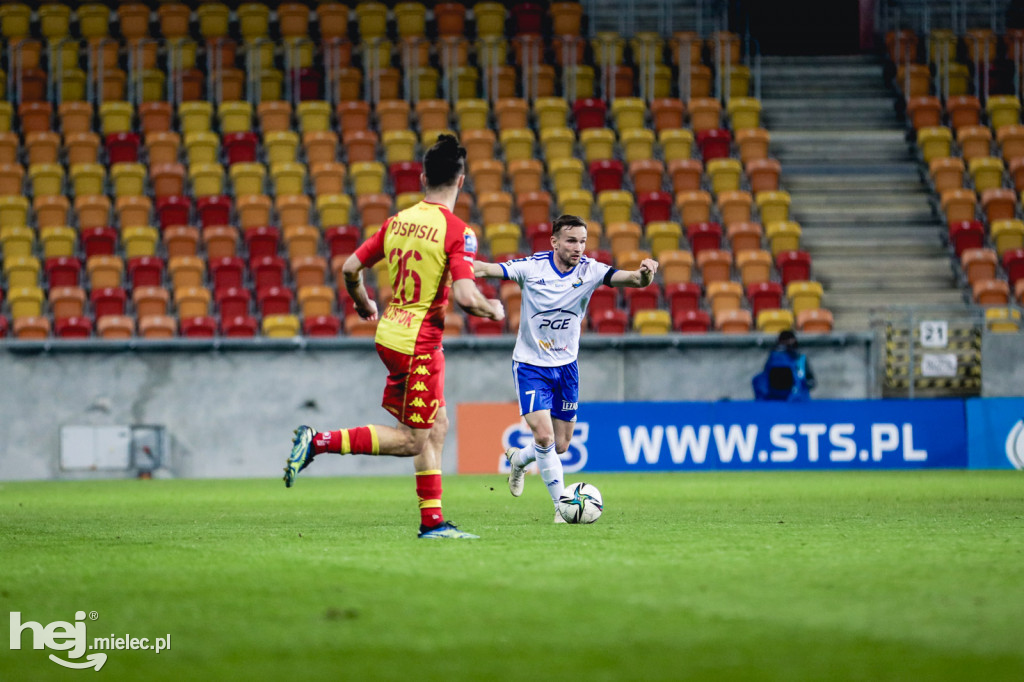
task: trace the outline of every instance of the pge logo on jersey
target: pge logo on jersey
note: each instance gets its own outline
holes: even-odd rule
[[[576,422],[574,426],[573,435],[567,452],[562,455],[562,461],[563,469],[566,474],[579,472],[585,467],[588,457],[588,453],[586,444],[589,433],[589,424],[585,422]],[[523,420],[518,423],[511,425],[503,433],[502,438],[503,450],[511,447],[524,448],[533,442],[533,434]],[[502,455],[500,467],[501,471],[507,473],[509,469],[507,461]],[[527,470],[535,471],[537,465],[533,462]]]

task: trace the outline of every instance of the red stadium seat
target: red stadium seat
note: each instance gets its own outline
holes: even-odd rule
[[[150,286],[161,286],[163,282],[163,275],[165,268],[164,260],[157,256],[141,256],[128,259],[127,264],[128,277],[133,289],[137,287]]]
[[[133,163],[137,163],[139,156],[139,138],[137,134],[128,132],[119,132],[107,135],[105,142],[110,165],[111,164],[126,162]]]
[[[199,216],[199,221],[201,226],[205,227],[213,225],[230,225],[231,221],[232,201],[230,197],[225,195],[210,196],[202,197],[196,200],[196,206]]]
[[[617,307],[618,297],[617,289],[603,286],[595,289],[591,296],[588,306],[591,315],[606,310],[612,310]]]
[[[608,309],[590,314],[590,323],[593,330],[600,334],[624,334],[628,328],[629,319],[625,311],[617,309]]]
[[[4,338],[7,336],[9,325],[7,318],[0,314],[0,338]]]
[[[222,312],[221,319],[221,332],[225,337],[240,338],[250,338],[256,336],[259,327],[259,323],[255,318],[244,313],[226,317]]]
[[[638,203],[643,221],[645,225],[651,222],[664,221],[670,221],[673,201],[673,196],[667,192],[657,191],[642,194],[638,198]]]
[[[605,117],[607,108],[603,100],[590,98],[576,100],[572,108],[577,130],[581,131],[588,128],[601,128],[605,126]]]
[[[117,231],[110,227],[105,226],[82,229],[80,233],[80,238],[83,250],[87,258],[97,255],[113,255],[116,253],[117,241]]]
[[[190,216],[192,205],[189,197],[181,195],[171,195],[157,198],[155,202],[157,221],[162,229],[176,225],[190,225]]]
[[[350,225],[339,226],[331,227],[324,230],[324,239],[328,246],[331,256],[345,255],[354,253],[360,242],[362,237],[360,228]]]
[[[251,259],[267,256],[276,256],[278,252],[280,237],[280,232],[277,227],[265,226],[260,226],[245,230],[244,237],[248,250]]]
[[[730,149],[732,138],[728,130],[722,129],[714,129],[701,132],[697,134],[697,143],[703,160],[705,164],[710,160],[720,158],[728,158],[730,154]]]
[[[399,194],[413,192],[419,192],[421,188],[420,176],[422,172],[422,164],[418,162],[399,162],[391,164],[389,171],[392,180],[395,194]]]
[[[642,288],[638,288],[628,287],[623,289],[624,298],[629,312],[630,318],[635,317],[638,311],[644,310],[657,309],[659,301],[659,295],[658,288],[654,285]]]
[[[251,297],[249,290],[241,287],[227,287],[214,290],[214,298],[222,319],[231,318],[248,315]]]
[[[691,250],[695,256],[705,249],[717,249],[721,248],[722,229],[718,223],[710,222],[703,222],[690,225],[686,227],[687,237],[691,246]]]
[[[217,290],[243,286],[245,267],[244,261],[239,257],[219,257],[209,259],[208,266],[211,276],[213,289]]]
[[[285,262],[283,259],[277,256],[261,256],[251,260],[250,265],[250,269],[254,285],[257,290],[268,287],[282,287],[284,282]]]
[[[622,162],[617,160],[605,159],[591,162],[589,166],[589,171],[592,181],[594,195],[607,190],[618,190],[622,189],[622,182],[624,170]]]
[[[93,289],[90,294],[90,300],[95,317],[98,319],[107,315],[123,315],[125,311],[125,307],[127,295],[124,289],[120,287],[102,287],[104,288]]]
[[[91,337],[93,328],[92,321],[89,317],[81,316],[73,316],[71,317],[61,318],[54,320],[54,331],[56,336],[62,338],[87,338]]]
[[[228,165],[232,165],[236,163],[251,162],[257,161],[258,138],[256,134],[252,132],[245,131],[225,134],[222,139],[222,144],[226,154]]]
[[[589,250],[585,254],[587,257],[610,266],[614,265],[613,257],[610,251],[604,249]]]
[[[81,261],[74,257],[62,256],[46,259],[44,266],[48,282],[50,287],[67,286],[78,286],[80,282],[80,275],[82,267]]]
[[[548,223],[536,223],[529,225],[526,229],[526,236],[532,252],[551,251],[552,224]]]
[[[331,337],[339,335],[341,328],[341,323],[339,319],[332,315],[320,315],[304,318],[302,327],[304,335],[314,337]]]
[[[265,317],[269,315],[290,314],[292,311],[292,303],[294,296],[290,288],[279,286],[266,286],[260,288],[257,293],[257,300],[261,315]]]
[[[783,287],[787,287],[790,282],[795,281],[799,281],[810,280],[810,268],[811,262],[810,255],[803,251],[783,251],[778,254],[776,258],[776,266],[780,273]]]
[[[1002,257],[1002,262],[1004,270],[1006,271],[1008,280],[1012,286],[1016,286],[1018,282],[1024,279],[1024,249],[1019,248],[1006,251]]]
[[[180,331],[182,337],[195,338],[212,338],[216,336],[217,327],[216,320],[212,317],[208,316],[187,317],[180,321]]]
[[[705,333],[709,330],[711,321],[710,316],[706,311],[700,310],[684,310],[673,317],[673,328],[682,333]]]
[[[756,320],[759,312],[763,310],[772,309],[777,309],[782,307],[782,298],[783,292],[782,285],[777,282],[758,282],[748,286],[746,290],[746,296],[751,306],[752,317]]]
[[[698,310],[701,297],[701,289],[699,284],[692,282],[676,282],[665,285],[665,296],[671,316],[675,319],[678,314],[686,310]]]
[[[511,11],[516,36],[529,35],[539,35],[542,31],[542,24],[545,12],[544,8],[541,4],[533,2],[520,2],[513,6]]]
[[[355,310],[355,304],[349,295],[345,286],[341,284],[338,289],[338,295],[339,305],[343,308],[345,316],[358,316]],[[376,289],[368,284],[365,288],[369,299],[375,301],[377,300]]]
[[[962,255],[963,251],[969,248],[982,248],[984,245],[985,233],[983,224],[977,220],[959,221],[951,223],[948,228],[950,241],[958,258]]]

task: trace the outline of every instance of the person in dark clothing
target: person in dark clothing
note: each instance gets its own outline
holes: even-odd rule
[[[762,371],[752,379],[752,384],[756,400],[782,401],[793,402],[806,401],[810,399],[810,392],[816,385],[816,378],[805,355],[799,351],[797,338],[793,331],[785,330],[780,333]]]

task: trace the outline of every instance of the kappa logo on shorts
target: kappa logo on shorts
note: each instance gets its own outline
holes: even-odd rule
[[[428,390],[425,384],[421,381],[416,381],[418,382],[414,383],[410,390],[415,391],[421,391],[425,392]]]
[[[414,407],[426,407],[426,403],[419,397],[414,398],[409,404],[409,406]]]
[[[415,423],[424,423],[424,420],[421,415],[415,413],[408,417],[408,421]]]
[[[418,375],[425,375],[429,376],[431,374],[429,370],[426,369],[426,367],[421,365],[411,372]]]
[[[415,356],[415,360],[428,360],[432,357],[428,354],[423,354]]]

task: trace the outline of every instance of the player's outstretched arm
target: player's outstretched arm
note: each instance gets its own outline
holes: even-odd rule
[[[477,260],[474,260],[474,276],[478,278],[485,277],[499,278],[504,276],[504,272],[501,266],[495,263],[489,263]]]
[[[647,286],[653,281],[654,275],[658,269],[658,262],[652,259],[644,259],[641,263],[639,269],[632,271],[626,271],[620,270],[615,272],[610,279],[610,285],[620,287],[634,287],[638,288]]]
[[[362,276],[363,264],[356,255],[352,254],[345,261],[342,270],[346,288],[354,303],[356,312],[361,318],[369,320],[376,320],[378,312],[376,302],[370,299],[364,284]]]
[[[458,279],[453,282],[452,289],[455,300],[463,310],[472,315],[500,321],[504,319],[505,315],[503,306],[500,300],[487,298],[480,292],[473,279]]]

